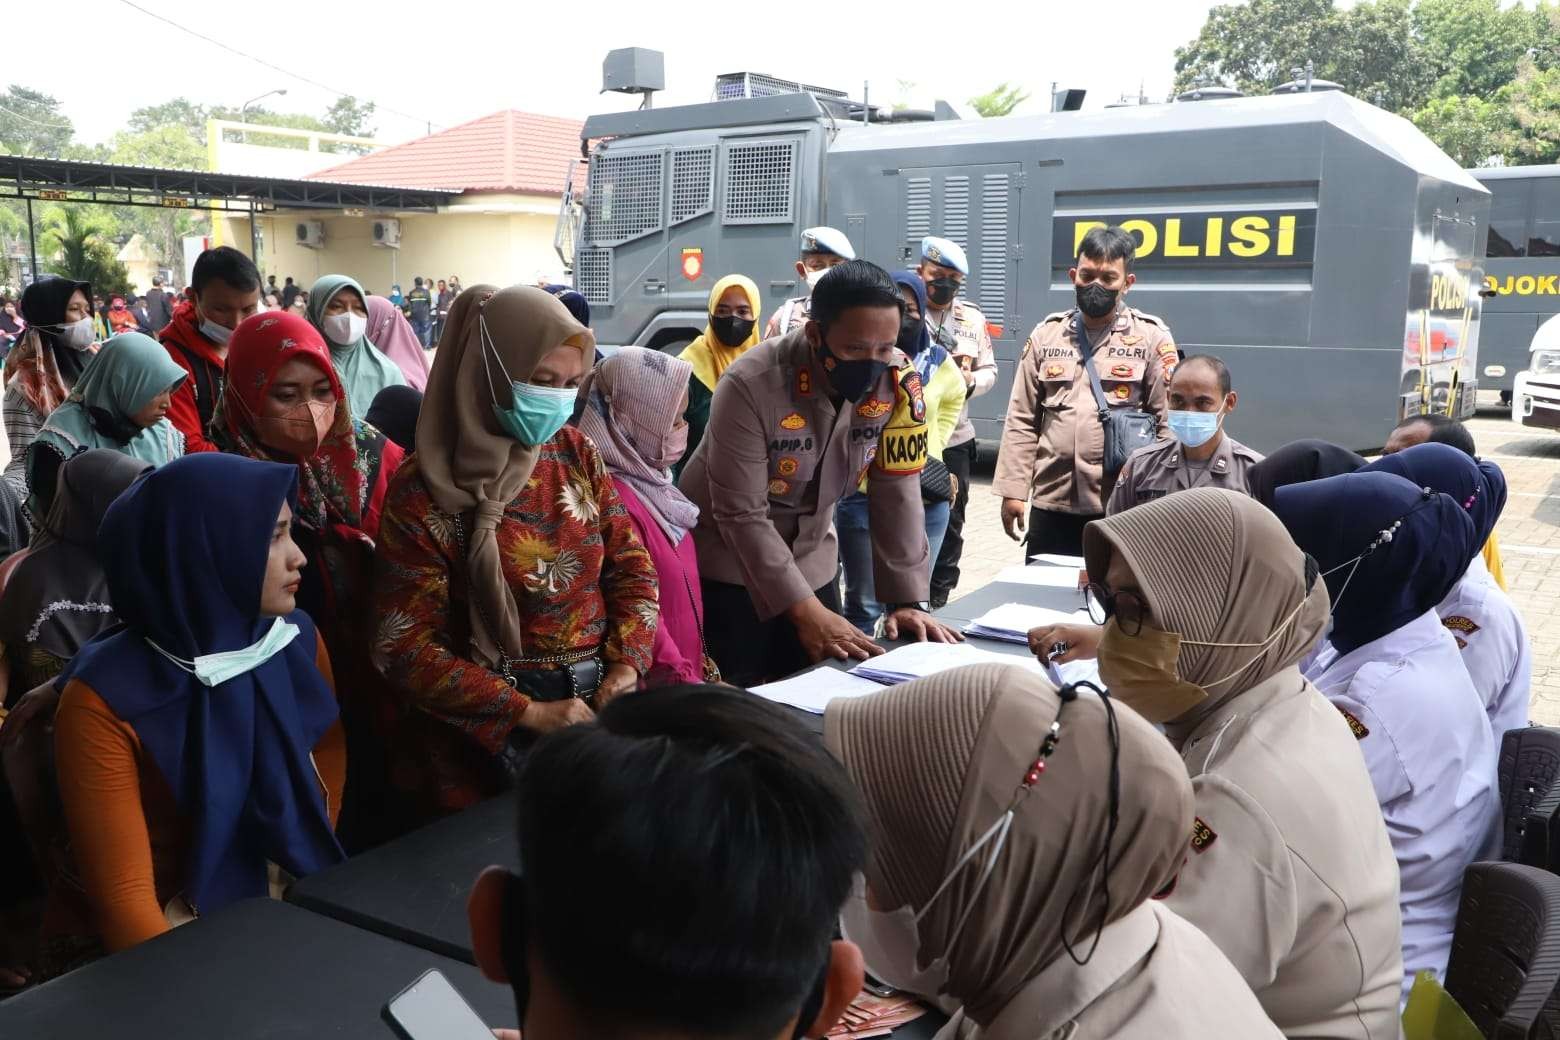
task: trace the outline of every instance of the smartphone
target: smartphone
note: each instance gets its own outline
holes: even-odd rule
[[[444,975],[437,968],[426,972],[384,1006],[382,1016],[403,1040],[493,1040],[493,1033]]]

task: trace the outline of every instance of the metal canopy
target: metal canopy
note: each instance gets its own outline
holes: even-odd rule
[[[202,208],[247,214],[284,208],[321,209],[351,208],[430,212],[460,195],[459,189],[404,188],[165,169],[61,159],[0,155],[0,199],[78,202],[170,208]]]

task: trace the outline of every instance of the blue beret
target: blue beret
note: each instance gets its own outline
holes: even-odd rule
[[[934,236],[926,236],[921,243],[921,254],[923,259],[939,265],[949,267],[968,277],[969,269],[966,253],[962,247],[948,239]]]
[[[841,257],[846,260],[855,260],[856,256],[849,239],[841,232],[831,227],[820,226],[806,229],[802,232],[800,250],[801,254],[818,253],[830,253]]]

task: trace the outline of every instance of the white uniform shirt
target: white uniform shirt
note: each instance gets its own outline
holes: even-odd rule
[[[1497,836],[1500,813],[1495,746],[1489,722],[1461,664],[1457,643],[1432,610],[1398,629],[1345,655],[1329,646],[1312,661],[1306,676],[1344,713],[1359,740],[1399,866],[1403,925],[1404,999],[1418,971],[1429,969],[1444,977],[1458,910],[1463,873],[1470,863],[1487,856]]]
[[[1530,725],[1531,650],[1522,617],[1506,593],[1500,588],[1479,556],[1475,557],[1468,571],[1435,611],[1460,647],[1460,657],[1488,714],[1497,753],[1505,732]]]

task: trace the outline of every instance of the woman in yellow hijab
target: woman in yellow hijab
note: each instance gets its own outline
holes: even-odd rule
[[[688,425],[688,444],[681,461],[674,470],[674,480],[698,446],[708,422],[715,385],[730,365],[760,341],[756,322],[761,306],[758,286],[750,279],[738,273],[719,279],[711,290],[708,301],[709,320],[703,333],[689,344],[679,357],[694,366],[689,382],[688,401],[684,417]]]

